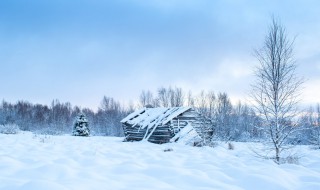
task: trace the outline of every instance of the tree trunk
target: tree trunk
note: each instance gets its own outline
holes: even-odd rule
[[[276,163],[279,164],[280,164],[280,151],[278,147],[276,147]]]

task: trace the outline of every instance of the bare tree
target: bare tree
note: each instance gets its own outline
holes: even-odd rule
[[[172,88],[171,87],[167,88],[162,87],[158,89],[158,96],[157,98],[159,106],[166,107],[179,107],[184,105],[184,94],[182,88],[176,88],[178,87]]]
[[[216,110],[216,114],[217,134],[222,139],[227,141],[232,139],[232,131],[231,126],[232,128],[231,121],[231,116],[233,108],[230,100],[227,94],[225,93],[219,93],[218,96]]]
[[[255,103],[254,106],[264,120],[264,128],[270,139],[273,145],[275,153],[275,161],[279,164],[281,152],[285,149],[284,142],[293,132],[295,132],[297,127],[293,120],[297,113],[297,105],[299,101],[299,90],[303,81],[303,80],[296,75],[296,64],[293,58],[293,40],[288,39],[285,27],[273,17],[272,23],[266,36],[263,47],[260,49],[255,51],[255,55],[260,63],[255,72],[256,77],[256,81],[253,86],[252,96]]]
[[[203,89],[197,97],[196,96],[195,103],[197,111],[203,115],[207,116],[207,98],[206,93]]]
[[[167,89],[163,87],[162,87],[158,89],[158,101],[160,106],[165,107],[169,107],[169,103],[170,99],[169,94]]]
[[[143,107],[145,107],[149,105],[154,106],[155,106],[154,103],[155,103],[152,92],[148,91],[150,90],[146,91],[143,90],[140,95],[140,105]]]
[[[104,131],[105,134],[111,136],[121,136],[123,132],[121,126],[120,121],[124,116],[125,114],[123,110],[124,110],[120,103],[114,99],[113,98],[104,96],[101,102],[101,104],[98,111],[96,115],[97,117],[97,123],[100,127],[99,131]]]
[[[175,103],[171,106],[175,107],[179,107],[184,105],[184,94],[182,88],[175,87],[173,91],[174,99],[173,103]]]
[[[207,95],[208,112],[208,117],[212,119],[214,116],[215,115],[216,99],[215,93],[213,91],[209,91]]]
[[[316,111],[316,113],[312,112],[311,118],[312,116],[313,118],[311,124],[311,135],[309,141],[311,144],[315,145],[317,149],[320,149],[320,104],[317,104]]]
[[[187,96],[187,106],[192,107],[196,106],[195,105],[195,101],[191,91],[189,89]]]

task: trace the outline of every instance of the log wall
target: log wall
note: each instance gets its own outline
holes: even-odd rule
[[[192,109],[188,111],[181,114],[166,124],[162,126],[158,126],[150,137],[148,141],[154,143],[160,144],[169,142],[171,138],[172,138],[182,129],[189,123],[191,124],[202,138],[210,139],[213,133],[212,124],[210,120],[206,119],[198,113]],[[123,127],[126,141],[140,141],[146,136],[144,135],[148,136],[153,129],[147,130],[147,128],[141,129],[139,125],[133,126],[124,122]]]

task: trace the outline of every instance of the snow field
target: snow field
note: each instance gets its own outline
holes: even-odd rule
[[[197,148],[174,143],[161,145],[144,142],[122,142],[122,138],[108,137],[43,136],[30,133],[21,133],[16,135],[6,135],[0,134],[0,189],[28,190],[45,189],[53,190],[76,189],[115,189],[145,190],[156,189],[171,190],[175,189],[188,190],[222,189],[243,190],[295,189],[312,190],[320,189],[320,150],[310,150],[307,146],[301,146],[294,148],[302,157],[299,165],[289,164],[277,165],[271,160],[259,159],[249,148],[263,145],[252,143],[234,143],[236,150],[227,150],[227,144],[222,143],[215,148],[205,147]],[[173,151],[165,152],[163,151],[171,147]]]

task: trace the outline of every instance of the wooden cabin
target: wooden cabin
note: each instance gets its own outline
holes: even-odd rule
[[[182,138],[191,140],[193,138],[197,138],[199,142],[199,140],[211,140],[213,132],[213,125],[211,121],[203,116],[191,107],[182,107],[162,108],[143,108],[132,113],[122,120],[121,121],[124,131],[125,137],[125,141],[137,141],[146,140],[150,142],[160,144],[170,142],[175,142],[181,140]]]

